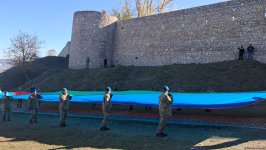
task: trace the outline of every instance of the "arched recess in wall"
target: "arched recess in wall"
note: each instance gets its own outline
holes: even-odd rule
[[[107,68],[108,63],[107,65],[108,61],[107,63],[107,58],[104,58],[104,68]]]
[[[86,68],[89,68],[90,60],[89,55],[86,60]]]

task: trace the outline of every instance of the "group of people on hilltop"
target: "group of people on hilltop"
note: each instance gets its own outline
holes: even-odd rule
[[[247,48],[247,60],[252,60],[253,58],[254,48],[252,44],[250,44]],[[238,46],[239,54],[239,60],[243,60],[244,58],[245,49],[243,45],[242,44],[239,48]]]
[[[159,97],[159,109],[160,121],[157,129],[156,136],[160,137],[164,137],[168,135],[163,132],[163,131],[167,123],[168,118],[172,115],[171,109],[171,105],[173,102],[173,98],[172,94],[169,93],[169,88],[168,86],[164,86],[161,94]],[[100,131],[106,131],[111,129],[107,127],[107,126],[111,112],[112,105],[111,100],[113,96],[113,94],[111,94],[111,90],[112,91],[110,87],[107,87],[104,94],[102,104],[102,111],[104,116],[103,119],[102,123],[100,127]],[[37,118],[40,105],[40,101],[43,97],[38,93],[36,88],[33,85],[31,89],[31,94],[28,98],[28,110],[31,111],[31,116],[29,122],[32,123],[38,123]],[[72,97],[68,92],[66,88],[63,88],[61,93],[59,96],[59,122],[60,120],[59,126],[62,127],[66,127],[66,121],[67,113],[69,109],[69,102],[72,98]],[[5,90],[3,98],[2,96],[3,112],[3,121],[11,121],[10,114],[11,116],[11,106],[13,99],[9,94],[7,90],[6,92]]]

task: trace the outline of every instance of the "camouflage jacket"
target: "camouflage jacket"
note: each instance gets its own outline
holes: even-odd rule
[[[28,107],[30,110],[33,109],[38,109],[39,107],[39,102],[42,97],[41,95],[37,94],[35,95],[33,94],[29,96],[28,101]]]
[[[2,98],[3,108],[11,108],[11,104],[13,100],[13,98],[9,96],[5,96]]]
[[[111,110],[112,105],[111,102],[111,95],[109,94],[105,94],[103,98],[102,109],[102,110],[106,112],[110,112]]]
[[[160,116],[164,116],[167,117],[172,115],[171,106],[171,101],[168,100],[172,100],[172,97],[170,97],[169,98],[168,93],[162,93],[159,97],[159,112]]]
[[[64,95],[66,94],[60,94],[59,99],[59,109],[60,111],[64,110],[68,110],[69,108],[69,101],[71,98],[72,97],[68,94]]]

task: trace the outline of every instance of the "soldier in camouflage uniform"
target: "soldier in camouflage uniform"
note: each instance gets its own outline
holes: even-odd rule
[[[59,97],[60,104],[59,105],[60,121],[60,127],[65,127],[66,125],[65,121],[67,116],[67,112],[69,109],[69,100],[73,99],[71,98],[73,97],[69,95],[66,88],[64,88],[63,87],[62,92]]]
[[[41,98],[42,100],[42,96],[39,94],[38,94],[36,89],[34,89],[28,99],[28,108],[31,112],[30,124],[31,123],[37,123],[37,116],[39,108],[39,102]]]
[[[111,97],[112,99],[111,89],[112,88],[108,87],[107,86],[105,94],[103,98],[102,109],[104,116],[100,129],[102,131],[106,131],[111,129],[106,126],[109,120],[110,113],[111,109]]]
[[[159,97],[159,107],[160,121],[157,131],[156,136],[160,137],[164,137],[168,135],[164,133],[163,134],[163,129],[164,129],[167,123],[168,118],[171,117],[172,114],[171,109],[171,105],[173,101],[173,97],[169,92],[169,88],[168,86],[164,86],[161,94]]]
[[[10,96],[9,95],[7,91],[6,90],[4,97],[2,99],[4,113],[3,114],[3,120],[4,122],[7,118],[7,121],[12,121],[10,120],[11,110],[11,104],[13,100],[14,99]]]

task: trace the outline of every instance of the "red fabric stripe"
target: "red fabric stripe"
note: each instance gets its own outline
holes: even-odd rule
[[[18,91],[20,92],[11,92],[15,95],[19,95],[30,94],[30,92]]]

